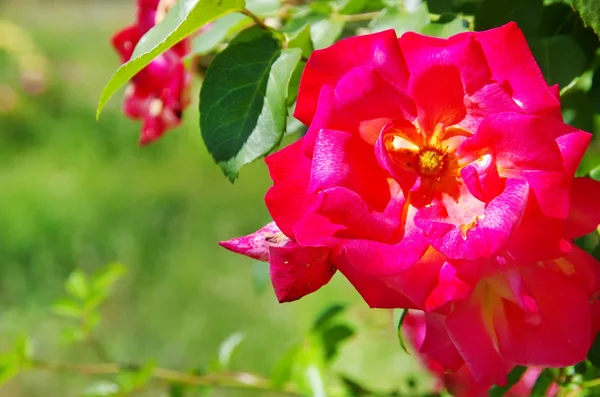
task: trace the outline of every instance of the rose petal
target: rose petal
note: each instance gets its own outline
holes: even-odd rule
[[[340,79],[350,70],[358,66],[370,66],[383,77],[402,89],[406,86],[408,75],[404,60],[397,42],[396,36],[393,30],[369,35],[359,36],[343,39],[328,48],[313,52],[304,70],[302,78],[294,116],[306,125],[310,124],[316,111],[318,99],[323,86],[335,87]]]

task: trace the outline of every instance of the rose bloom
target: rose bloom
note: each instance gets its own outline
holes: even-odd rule
[[[189,102],[188,90],[191,78],[184,66],[182,58],[190,52],[190,41],[187,39],[182,41],[156,58],[136,75],[126,89],[123,110],[128,117],[142,121],[140,144],[145,145],[161,137],[166,130],[176,127],[181,123],[182,112]],[[137,0],[137,18],[136,23],[123,29],[112,38],[113,45],[120,55],[123,63],[129,61],[136,46],[145,33],[163,19],[167,11],[175,2],[174,0]]]
[[[302,77],[295,116],[310,128],[304,138],[266,158],[274,185],[266,194],[266,203],[274,222],[249,236],[222,243],[226,248],[268,262],[277,299],[283,302],[297,299],[324,286],[338,269],[348,279],[372,308],[413,308],[425,311],[425,335],[420,351],[450,373],[465,367],[480,385],[505,384],[507,373],[515,366],[568,366],[584,359],[600,323],[597,311],[599,263],[572,243],[573,239],[592,232],[600,221],[600,182],[573,176],[592,136],[562,122],[558,86],[548,87],[517,24],[512,23],[484,32],[462,33],[444,40],[407,32],[398,39],[392,31],[345,39],[311,55]]]
[[[436,381],[433,392],[438,393],[445,389],[449,391],[454,397],[488,397],[488,392],[491,386],[483,384],[477,383],[466,365],[464,365],[453,373],[447,373],[441,365],[434,360],[420,353],[421,348],[425,339],[426,324],[424,312],[409,310],[404,317],[402,325],[402,332],[404,337],[419,356],[420,360],[425,367],[434,377]],[[506,397],[529,397],[536,382],[542,371],[542,368],[536,367],[531,367],[526,369],[519,380],[503,394]],[[544,395],[547,397],[554,397],[558,395],[559,387],[556,383],[552,383],[545,391]]]

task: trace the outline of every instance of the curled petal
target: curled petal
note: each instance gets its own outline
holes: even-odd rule
[[[461,175],[471,194],[482,202],[489,202],[494,198],[499,195],[504,188],[504,181],[500,178],[493,155],[487,153],[479,159],[462,168]]]
[[[529,187],[526,182],[515,179],[508,179],[504,192],[490,202],[481,215],[477,215],[469,224],[456,225],[445,220],[449,216],[441,204],[423,208],[418,211],[415,220],[416,225],[421,228],[432,245],[450,258],[457,259],[475,259],[489,257],[503,248],[520,222],[527,203]]]
[[[600,223],[600,207],[599,203],[600,195],[600,182],[589,178],[575,178],[571,183],[571,206],[568,218],[565,223],[565,230],[566,238],[570,239],[580,237],[589,233],[596,229]]]
[[[505,385],[509,366],[494,345],[493,331],[479,300],[474,298],[457,306],[453,312],[447,318],[445,322],[449,335],[477,382],[483,384]]]
[[[439,65],[452,66],[459,71],[461,79],[467,93],[471,94],[480,89],[485,85],[491,82],[491,73],[489,69],[481,46],[473,34],[456,35],[448,39],[443,39],[430,37],[411,32],[407,32],[398,39],[411,75],[420,75],[426,69]]]
[[[562,121],[560,104],[554,93],[547,85],[541,71],[530,50],[524,35],[513,21],[501,27],[485,31],[474,33],[475,37],[482,47],[493,78],[497,82],[508,87],[512,92],[512,96],[517,104],[528,114],[549,114]]]
[[[302,247],[282,233],[273,221],[252,234],[220,243],[220,245],[229,250],[261,261],[268,261],[270,265],[270,274],[276,295],[279,302],[287,302],[296,300],[318,289],[329,282],[336,270],[330,262],[331,250],[321,247]]]
[[[494,326],[498,340],[499,349],[506,359],[518,364],[559,367],[572,365],[584,359],[592,342],[589,301],[589,293],[575,279],[552,270],[539,267],[522,268],[520,274],[535,303],[536,313],[524,309],[517,304],[506,300],[502,300],[501,315],[495,315]]]
[[[300,88],[294,116],[307,125],[311,123],[317,108],[317,102],[323,86],[335,87],[340,79],[350,70],[358,66],[370,66],[383,77],[402,89],[406,86],[408,72],[393,29],[379,33],[369,35],[353,37],[341,40],[331,47],[313,52],[305,68],[300,84]]]
[[[290,240],[280,231],[275,222],[271,222],[262,228],[249,235],[218,243],[225,248],[233,252],[244,255],[257,260],[264,261],[268,261],[269,257],[269,242],[286,242]]]
[[[316,141],[313,157],[309,189],[311,193],[335,187],[345,187],[358,194],[371,206],[376,210],[382,211],[391,200],[390,184],[386,172],[378,165],[372,146],[361,139],[346,132],[333,130],[321,130]]]
[[[544,214],[563,219],[567,216],[569,206],[568,187],[568,177],[563,166],[563,161],[561,153],[552,133],[553,126],[551,120],[514,113],[499,113],[486,118],[475,135],[463,143],[459,149],[459,155],[466,157],[492,153],[495,157],[500,177],[524,179],[529,183]]]
[[[303,141],[302,139],[269,156],[265,160],[269,169],[270,175],[274,183],[267,193],[265,199],[269,211],[273,219],[286,236],[294,238],[293,226],[316,201],[316,196],[307,194],[308,186],[310,179],[311,160],[304,155],[302,148]]]
[[[457,270],[449,263],[446,261],[440,270],[438,284],[429,296],[426,302],[426,309],[428,312],[436,309],[448,302],[467,298],[471,292],[471,288],[468,284],[456,277]]]
[[[301,298],[306,295],[316,291],[324,285],[328,283],[336,271],[336,268],[330,264],[330,250],[319,247],[302,247],[294,242],[290,241],[283,246],[274,245],[270,247],[269,253],[270,275],[277,299],[280,303],[293,301]]]
[[[425,133],[432,134],[438,124],[449,126],[457,123],[464,119],[466,115],[466,110],[463,98],[465,94],[459,71],[454,66],[438,65],[423,70],[421,74],[411,77],[409,88],[409,92],[417,105],[418,111],[418,119],[419,125]]]

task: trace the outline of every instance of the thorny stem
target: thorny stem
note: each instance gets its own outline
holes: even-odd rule
[[[280,395],[293,396],[300,396],[300,394],[290,390],[276,390],[270,380],[254,374],[243,372],[226,372],[215,374],[200,375],[178,371],[166,368],[157,367],[153,369],[152,378],[171,384],[174,383],[192,386],[205,386],[218,388],[239,389],[247,389],[278,392]],[[31,369],[53,372],[73,373],[86,376],[107,375],[116,375],[120,373],[127,372],[138,371],[141,366],[116,363],[73,364],[67,363],[48,362],[34,359],[30,361]]]

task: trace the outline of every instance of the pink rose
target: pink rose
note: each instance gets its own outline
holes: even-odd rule
[[[268,228],[285,242],[286,260],[273,255],[280,247],[258,233],[221,244],[234,251],[269,261],[279,301],[295,300],[328,282],[334,267],[347,278],[372,308],[413,308],[425,311],[427,333],[421,351],[450,372],[465,366],[480,385],[504,384],[506,375],[515,365],[566,366],[583,360],[600,325],[595,298],[600,290],[597,261],[571,243],[573,239],[591,232],[600,222],[600,183],[587,178],[573,178],[592,135],[563,123],[557,87],[548,87],[517,25],[512,23],[496,29],[439,39],[408,32],[398,39],[392,31],[342,40],[329,48],[312,53],[301,81],[295,116],[310,128],[304,138],[265,159],[275,184],[266,195],[266,203],[275,223]]]
[[[161,137],[166,130],[178,126],[181,122],[182,112],[189,102],[189,96],[188,91],[191,78],[189,73],[185,69],[182,58],[190,52],[190,39],[185,39],[155,59],[135,76],[126,90],[123,107],[125,114],[131,118],[143,121],[140,139],[140,144],[144,145]],[[168,8],[175,3],[171,0],[138,0],[137,7],[137,20],[135,24],[125,28],[116,34],[112,40],[113,45],[120,55],[123,63],[129,61],[137,44],[144,34],[163,18]]]

